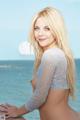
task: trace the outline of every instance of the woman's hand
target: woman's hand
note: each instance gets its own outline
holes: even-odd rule
[[[19,108],[15,106],[7,104],[2,105],[4,104],[0,105],[0,111],[4,113],[5,113],[6,118],[15,118],[20,117],[25,114],[29,112],[27,109],[26,107],[25,109],[25,105],[24,105]]]
[[[0,111],[5,113],[6,118],[14,117],[12,118],[16,117],[20,117],[19,116],[18,110],[20,109],[15,106],[9,105],[10,104],[6,104],[4,105],[0,105]]]

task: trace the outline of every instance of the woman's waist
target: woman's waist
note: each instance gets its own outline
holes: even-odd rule
[[[62,114],[66,113],[66,110],[68,109],[69,106],[67,104],[63,104],[63,105],[61,104],[61,105],[54,105],[52,104],[52,105],[47,105],[47,104],[43,105],[39,109],[40,116],[42,118],[41,120],[49,120],[50,119],[50,120],[53,120],[58,117],[56,117]],[[51,118],[51,119],[50,118]]]
[[[59,111],[63,110],[61,111],[66,110],[64,109],[69,107],[70,106],[66,103],[68,102],[63,102],[65,101],[62,102],[58,104],[54,103],[56,104],[52,103],[47,103],[49,102],[44,103],[41,107],[40,105],[39,111],[42,113],[48,113],[52,111],[54,112]]]

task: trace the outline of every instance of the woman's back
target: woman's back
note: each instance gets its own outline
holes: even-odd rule
[[[47,101],[41,106],[39,110],[41,119],[39,120],[80,120],[79,115],[78,113],[74,111],[69,107],[68,102],[69,90],[64,89],[66,90],[55,90],[51,89],[49,92],[49,94],[47,98]]]
[[[68,103],[69,91],[70,93],[69,88],[68,82],[66,78],[67,66],[67,62],[64,54],[62,50],[58,48],[54,48],[50,49],[43,54],[45,54],[45,58],[43,60],[46,60],[44,61],[43,61],[44,63],[45,64],[45,62],[48,59],[48,63],[49,61],[52,65],[49,64],[44,65],[41,62],[41,66],[40,64],[37,74],[36,80],[35,81],[37,82],[33,82],[36,84],[39,80],[39,84],[37,84],[41,86],[40,90],[38,86],[39,92],[39,93],[43,93],[43,96],[44,98],[47,91],[47,90],[50,86],[49,92],[48,90],[48,95],[46,99],[44,104],[41,105],[39,109],[40,111],[41,120],[69,120],[69,119],[72,120],[78,120],[77,115],[77,113],[73,111],[72,110],[69,106]],[[43,69],[47,69],[46,68],[49,70],[46,75],[45,73],[44,76],[45,77],[42,77],[43,78],[48,77],[45,79],[41,79]],[[52,67],[55,67],[55,69],[52,69]],[[47,84],[47,87],[44,85]],[[42,84],[40,83],[42,80]],[[32,86],[34,87],[37,85]],[[49,77],[49,80],[47,79]],[[38,95],[41,96],[41,95],[42,94]],[[42,67],[45,66],[44,68]],[[52,75],[52,77],[50,76]],[[45,80],[45,82],[43,81]],[[47,66],[49,67],[46,67]],[[52,71],[52,74],[51,73]],[[51,79],[53,80],[50,80]]]

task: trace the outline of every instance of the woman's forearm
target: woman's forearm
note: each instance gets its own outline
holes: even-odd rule
[[[25,107],[25,105],[21,106],[20,108],[18,108],[17,112],[18,116],[21,116],[29,112]]]

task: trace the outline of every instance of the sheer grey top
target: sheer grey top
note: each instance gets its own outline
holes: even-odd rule
[[[41,60],[41,63],[38,68],[37,74],[35,80],[36,78],[36,86],[33,94],[29,101],[26,103],[25,104],[25,108],[29,111],[31,112],[32,111],[35,109],[39,108],[46,100],[46,99],[48,95],[49,90],[52,89],[69,89],[69,87],[68,82],[66,78],[67,70],[67,61],[64,53],[61,49],[57,48],[50,48],[44,52]]]

